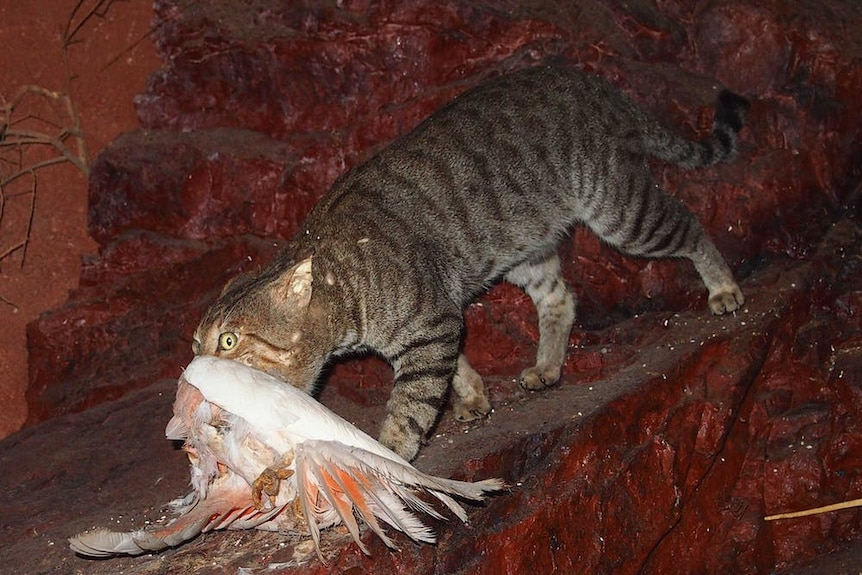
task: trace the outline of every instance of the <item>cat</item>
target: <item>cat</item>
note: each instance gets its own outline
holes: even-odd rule
[[[521,386],[537,391],[558,382],[575,316],[575,301],[563,278],[555,246],[576,225],[585,225],[607,243],[632,256],[690,258],[708,290],[709,309],[718,314],[735,311],[745,300],[729,268],[693,214],[653,182],[647,156],[687,168],[709,166],[733,157],[749,103],[729,90],[718,94],[712,134],[699,143],[674,135],[637,108],[627,97],[598,77],[560,67],[538,67],[506,75],[463,93],[401,138],[339,178],[312,211],[295,237],[261,273],[234,278],[205,314],[194,336],[194,353],[234,358],[311,393],[323,368],[331,358],[358,351],[375,351],[394,368],[395,379],[379,441],[411,461],[436,420],[451,382],[456,418],[465,421],[489,415],[491,408],[481,377],[460,351],[464,306],[500,278],[523,288],[537,308],[540,335],[535,364],[520,373]]]

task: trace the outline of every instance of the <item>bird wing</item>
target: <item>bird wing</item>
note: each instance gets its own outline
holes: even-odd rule
[[[320,516],[334,509],[362,551],[368,555],[368,550],[360,539],[356,516],[360,517],[381,539],[389,548],[395,548],[395,544],[384,532],[378,519],[416,541],[432,543],[436,540],[433,530],[421,522],[413,511],[421,512],[437,519],[443,519],[442,515],[418,496],[417,492],[428,493],[440,501],[460,519],[466,523],[466,512],[452,497],[475,501],[483,501],[488,494],[506,489],[505,483],[495,478],[473,483],[440,478],[424,474],[405,462],[387,458],[367,450],[335,441],[309,440],[295,446],[296,477],[298,497],[313,540],[320,556],[319,544]]]
[[[218,529],[244,529],[253,528],[269,521],[281,513],[287,505],[280,505],[265,511],[257,510],[252,503],[248,483],[236,474],[228,472],[213,482],[209,495],[204,499],[193,497],[191,503],[182,499],[180,514],[164,526],[127,532],[115,532],[105,529],[94,529],[79,534],[69,539],[71,550],[87,557],[107,557],[115,555],[137,555],[149,552],[155,552],[184,543],[202,533]]]
[[[118,554],[136,555],[178,545],[204,532],[217,529],[296,527],[289,513],[281,513],[297,497],[320,559],[319,530],[342,522],[365,554],[369,552],[360,539],[358,517],[372,529],[389,548],[396,546],[383,530],[382,522],[416,540],[433,543],[436,534],[417,517],[416,512],[440,519],[444,517],[418,495],[426,492],[441,502],[460,519],[466,522],[466,512],[454,498],[481,501],[490,493],[507,488],[501,480],[493,479],[472,483],[434,477],[420,471],[303,392],[275,378],[234,361],[204,356],[192,360],[180,381],[173,416],[165,432],[169,438],[184,439],[192,464],[193,492],[177,505],[179,515],[165,526],[121,533],[101,529],[82,533],[70,539],[71,550],[86,556],[103,557]],[[286,458],[291,452],[294,475],[282,485],[273,509],[255,509],[250,484],[262,469]]]
[[[257,436],[265,439],[276,452],[286,453],[297,442],[308,440],[335,440],[347,445],[359,447],[384,457],[406,463],[402,458],[330,410],[306,393],[268,374],[235,361],[209,356],[199,356],[192,360],[182,376],[188,383],[200,390],[206,400],[242,418],[255,428]]]

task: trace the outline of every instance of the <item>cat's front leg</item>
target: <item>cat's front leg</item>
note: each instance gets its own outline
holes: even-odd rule
[[[454,417],[459,421],[465,422],[487,417],[492,410],[482,378],[472,367],[465,356],[461,354],[458,359],[457,369],[452,381],[454,396]]]
[[[432,329],[414,330],[415,338],[389,359],[395,371],[395,383],[386,408],[386,417],[381,428],[379,439],[381,443],[409,461],[415,457],[428,432],[437,420],[446,392],[455,372],[458,361],[462,321],[459,312],[455,321],[454,316],[446,316],[443,321],[437,321]]]

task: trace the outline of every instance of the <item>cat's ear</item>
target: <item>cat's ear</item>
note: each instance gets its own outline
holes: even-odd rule
[[[293,309],[303,309],[308,306],[312,292],[312,257],[310,256],[292,267],[288,270],[277,280],[274,290],[274,294],[276,301],[290,305]]]

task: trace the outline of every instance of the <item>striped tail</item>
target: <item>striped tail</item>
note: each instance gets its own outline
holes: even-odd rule
[[[722,90],[717,98],[712,132],[709,137],[701,141],[692,141],[677,135],[652,120],[647,120],[641,135],[641,143],[644,151],[655,158],[687,168],[706,167],[731,159],[736,156],[738,134],[743,126],[750,104],[746,98],[728,90]]]

